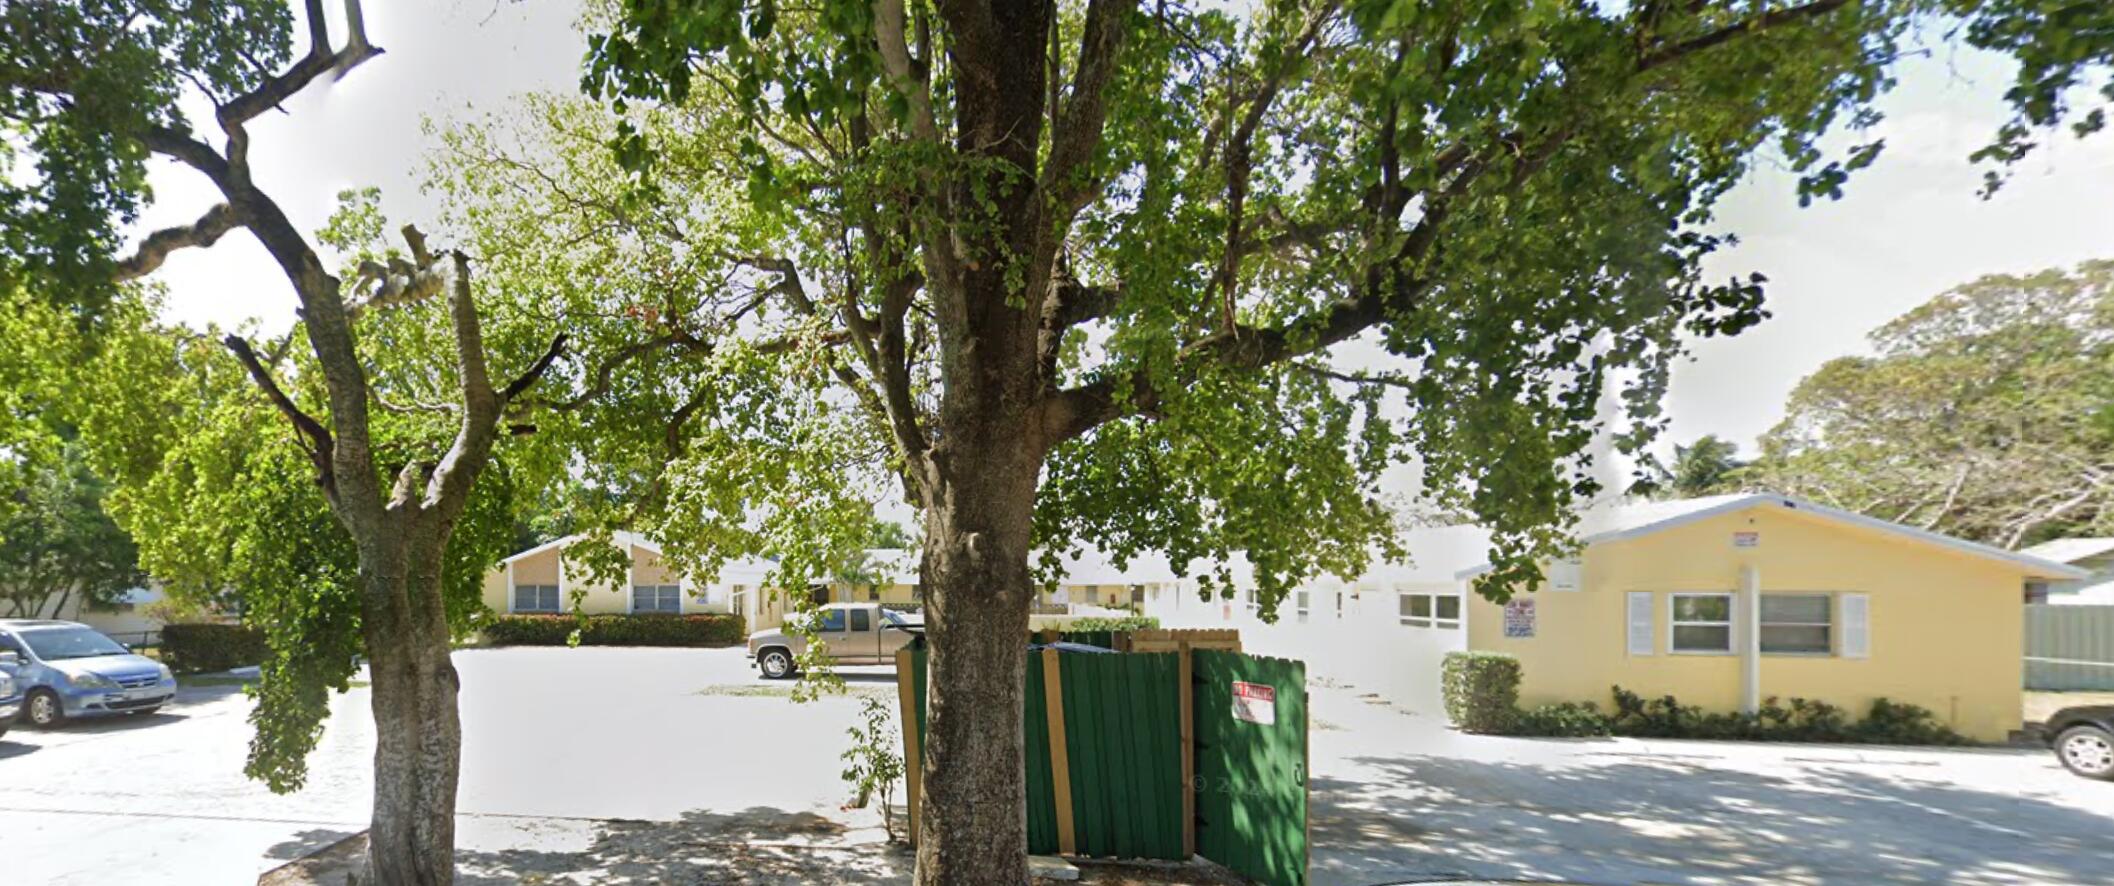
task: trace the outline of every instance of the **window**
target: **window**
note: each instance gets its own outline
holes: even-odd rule
[[[832,609],[824,611],[818,624],[817,631],[825,633],[832,632],[842,632],[846,630],[846,611],[842,609]]]
[[[1672,629],[1670,650],[1677,653],[1728,653],[1732,651],[1732,622],[1733,600],[1730,593],[1677,593],[1670,596]]]
[[[1427,594],[1399,594],[1398,605],[1401,623],[1412,627],[1429,627],[1432,611],[1432,597]]]
[[[869,586],[868,595],[868,602],[880,602],[882,599],[882,591],[879,585]]]
[[[1461,598],[1455,595],[1415,593],[1398,593],[1399,622],[1403,625],[1422,628],[1429,627],[1452,629],[1459,627]]]
[[[871,614],[870,610],[862,609],[848,610],[850,625],[850,630],[854,632],[872,631]]]
[[[1760,600],[1760,649],[1762,653],[1824,655],[1832,653],[1832,598],[1826,594],[1762,594]]]
[[[632,609],[633,613],[648,613],[659,612],[676,613],[680,612],[680,603],[681,591],[678,585],[640,585],[634,587]]]
[[[514,592],[514,612],[559,612],[559,589],[557,585],[516,585]]]
[[[1306,623],[1309,619],[1311,597],[1309,592],[1303,590],[1296,592],[1296,618],[1299,623]]]

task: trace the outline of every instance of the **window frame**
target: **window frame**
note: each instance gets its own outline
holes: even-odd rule
[[[555,614],[563,611],[563,594],[559,585],[538,583],[518,584],[512,586],[513,597],[510,601],[510,613],[547,614]],[[525,591],[531,591],[536,593],[535,607],[525,608],[521,607],[521,594]],[[552,592],[552,605],[549,609],[542,606],[541,592],[545,588]]]
[[[1756,625],[1756,644],[1761,655],[1800,658],[1818,658],[1837,657],[1839,648],[1840,634],[1835,596],[1833,592],[1787,591],[1761,593],[1757,602]],[[1772,621],[1764,617],[1765,603],[1769,597],[1789,597],[1820,598],[1826,602],[1828,621],[1819,623],[1807,622]],[[1795,627],[1821,627],[1827,630],[1827,649],[1821,650],[1773,651],[1767,648],[1764,629],[1772,625]]]
[[[1736,655],[1738,608],[1736,594],[1728,591],[1685,591],[1668,593],[1667,598],[1668,623],[1667,642],[1668,653],[1676,655],[1724,656]],[[1724,598],[1726,605],[1726,619],[1722,621],[1714,620],[1684,620],[1678,615],[1679,601],[1686,598],[1714,598]],[[1725,627],[1726,641],[1723,649],[1684,649],[1679,646],[1678,629],[1684,627]]]
[[[634,584],[632,588],[630,614],[681,614],[682,590],[680,585],[664,584]],[[653,608],[640,608],[640,592],[651,592],[653,599]],[[674,604],[674,608],[663,608],[663,604],[671,600]]]
[[[1462,624],[1462,599],[1460,594],[1432,591],[1397,591],[1398,604],[1397,613],[1399,626],[1445,630],[1458,630]],[[1441,601],[1453,601],[1454,614],[1450,616],[1442,615]],[[1416,614],[1416,603],[1420,599],[1423,603],[1424,615]],[[1409,611],[1403,611],[1406,604]]]
[[[1306,590],[1297,590],[1294,597],[1297,623],[1308,623],[1310,618],[1311,598],[1311,592]]]

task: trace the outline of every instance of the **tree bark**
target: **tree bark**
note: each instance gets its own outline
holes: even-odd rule
[[[925,512],[926,540],[920,571],[927,609],[929,687],[922,784],[916,881],[923,885],[1026,883],[1026,841],[1022,691],[1031,583],[1028,568],[1030,530],[1041,454],[1039,445],[1018,432],[1019,425],[995,419],[960,436],[943,436],[933,458],[938,488]]]
[[[362,546],[363,628],[370,657],[371,707],[376,726],[372,815],[365,860],[366,882],[388,886],[447,886],[453,879],[454,822],[461,739],[457,702],[459,678],[452,664],[440,573],[446,539],[405,538],[418,530],[391,527],[396,538]]]

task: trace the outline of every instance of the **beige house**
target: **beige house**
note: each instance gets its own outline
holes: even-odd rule
[[[727,599],[712,597],[708,586],[693,584],[662,563],[660,544],[635,533],[617,531],[611,540],[629,554],[630,568],[620,583],[593,580],[583,566],[568,566],[566,550],[587,541],[586,536],[568,536],[507,557],[485,579],[483,601],[496,614],[522,614],[571,612],[577,594],[579,611],[589,614],[732,612]]]

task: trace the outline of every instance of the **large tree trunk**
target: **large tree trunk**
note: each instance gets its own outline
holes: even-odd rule
[[[363,882],[387,886],[445,886],[452,883],[455,814],[461,743],[457,698],[459,679],[453,667],[441,585],[442,542],[397,547],[410,550],[400,558],[374,557],[382,562],[363,567],[364,631],[370,661],[371,705],[378,735],[374,761],[374,796]]]
[[[921,569],[930,644],[928,714],[924,756],[916,879],[919,884],[1017,884],[1027,882],[1022,693],[1029,603],[1032,593],[1026,560],[1040,452],[1008,423],[992,421],[987,427],[1007,430],[949,438],[936,458],[942,488],[925,514],[927,534]]]

